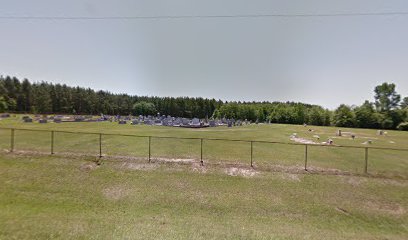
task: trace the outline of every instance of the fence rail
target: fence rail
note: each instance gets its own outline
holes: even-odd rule
[[[369,169],[368,167],[369,163],[369,152],[376,150],[383,151],[404,152],[408,152],[408,149],[400,148],[395,148],[360,146],[334,145],[312,144],[308,144],[285,142],[255,140],[233,139],[213,138],[191,137],[154,136],[148,135],[118,134],[112,133],[90,132],[67,131],[55,130],[28,129],[20,128],[16,128],[0,127],[0,130],[10,130],[10,152],[14,151],[16,147],[16,132],[21,132],[26,131],[46,133],[50,134],[49,139],[50,154],[54,154],[56,141],[55,135],[60,134],[97,135],[98,147],[98,155],[101,159],[103,156],[103,148],[104,146],[103,141],[104,137],[123,137],[145,139],[147,140],[147,145],[146,147],[148,151],[147,156],[148,162],[151,162],[152,156],[152,144],[154,139],[192,140],[195,141],[199,141],[199,148],[200,148],[198,156],[201,164],[204,165],[204,154],[203,149],[206,142],[215,141],[224,141],[234,143],[248,144],[249,150],[249,162],[251,167],[254,167],[254,144],[272,144],[294,146],[304,146],[304,170],[308,170],[309,164],[311,147],[341,149],[362,149],[364,154],[363,168],[363,172],[367,174]],[[404,160],[406,159],[405,154],[398,157]],[[407,164],[406,162],[397,164]]]

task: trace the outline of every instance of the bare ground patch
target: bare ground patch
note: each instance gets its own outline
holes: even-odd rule
[[[193,172],[196,172],[204,174],[207,173],[208,169],[206,166],[202,166],[201,163],[192,163],[191,168]]]
[[[147,171],[156,169],[160,166],[158,164],[152,163],[146,163],[128,162],[124,162],[120,167],[121,169],[138,170]]]
[[[253,177],[260,174],[261,173],[251,168],[233,167],[229,167],[224,170],[224,171],[227,175],[232,176],[236,176],[249,177]]]
[[[87,162],[89,163],[85,163],[80,166],[80,170],[82,171],[89,172],[93,170],[94,170],[100,166],[96,165],[98,164],[94,162]]]
[[[174,158],[153,158],[152,161],[155,162],[161,162],[178,163],[194,163],[198,161],[194,159],[190,159]]]

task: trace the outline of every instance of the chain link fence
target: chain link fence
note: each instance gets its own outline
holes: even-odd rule
[[[116,134],[61,131],[20,129],[12,128],[0,128],[0,149],[7,149],[11,152],[18,151],[37,152],[55,154],[71,154],[102,157],[106,156],[144,159],[149,162],[162,159],[171,159],[179,161],[198,161],[202,164],[237,164],[243,166],[259,168],[270,170],[299,169],[324,172],[330,171],[335,172],[378,175],[382,176],[408,178],[408,149],[387,148],[375,147],[324,145],[262,141],[254,141],[227,139],[144,136]]]

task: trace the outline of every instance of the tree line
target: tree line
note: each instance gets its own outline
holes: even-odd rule
[[[397,94],[395,84],[389,83],[384,83],[374,88],[374,103],[367,100],[360,106],[350,106],[343,104],[333,111],[321,107],[321,106],[290,102],[282,103],[278,102],[268,103],[246,103],[234,102],[225,104],[216,110],[214,116],[219,117],[226,116],[230,118],[246,119],[254,121],[277,123],[300,124],[306,124],[322,126],[331,126],[346,127],[394,129],[408,130],[408,96],[401,100],[401,95]]]
[[[46,82],[31,83],[28,79],[21,81],[15,77],[8,76],[4,77],[0,76],[0,112],[8,111],[11,112],[53,114],[82,114],[97,115],[101,114],[112,115],[127,115],[131,114],[138,115],[155,115],[159,113],[162,115],[168,115],[191,118],[194,117],[204,118],[211,115],[223,102],[219,100],[211,99],[183,97],[159,97],[137,96],[131,96],[127,94],[116,94],[105,91],[95,91],[89,88],[75,87],[71,87],[64,84],[54,84]]]
[[[212,99],[184,97],[163,97],[133,96],[126,94],[116,94],[105,91],[96,91],[89,88],[71,87],[64,84],[54,84],[46,82],[38,82],[32,83],[26,79],[21,81],[15,77],[5,76],[0,76],[0,112],[38,113],[45,114],[84,114],[95,115],[99,114],[116,115],[156,115],[157,113],[179,117],[194,118],[231,118],[259,122],[283,123],[292,124],[306,124],[322,126],[355,127],[363,128],[408,129],[408,97],[402,99],[395,89],[395,84],[389,83],[383,83],[374,89],[374,102],[366,101],[361,106],[349,106],[343,104],[333,111],[324,108],[320,106],[294,102],[230,102]]]

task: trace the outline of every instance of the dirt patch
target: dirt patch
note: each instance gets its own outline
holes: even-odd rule
[[[171,158],[156,158],[152,159],[152,160],[160,162],[178,163],[193,163],[197,161],[194,159],[187,159]]]
[[[118,186],[114,187],[111,187],[103,189],[102,192],[105,197],[106,198],[110,200],[116,201],[121,199],[129,195],[129,190],[126,189],[122,187]]]
[[[138,170],[147,171],[156,169],[160,166],[158,164],[152,163],[132,163],[126,162],[122,164],[121,164],[120,168],[123,169]]]
[[[311,140],[298,137],[291,137],[290,140],[296,142],[296,143],[309,144],[320,144],[318,143],[317,143]]]
[[[85,172],[89,172],[93,170],[94,170],[99,167],[97,164],[98,163],[92,162],[90,163],[85,163],[80,166],[80,170]]]
[[[236,176],[249,177],[253,177],[259,174],[260,172],[253,170],[255,169],[249,168],[245,168],[232,167],[225,169],[225,173],[230,176]]]
[[[203,174],[207,173],[208,169],[206,166],[202,166],[201,163],[193,163],[192,166],[192,171],[195,172],[201,173]]]

